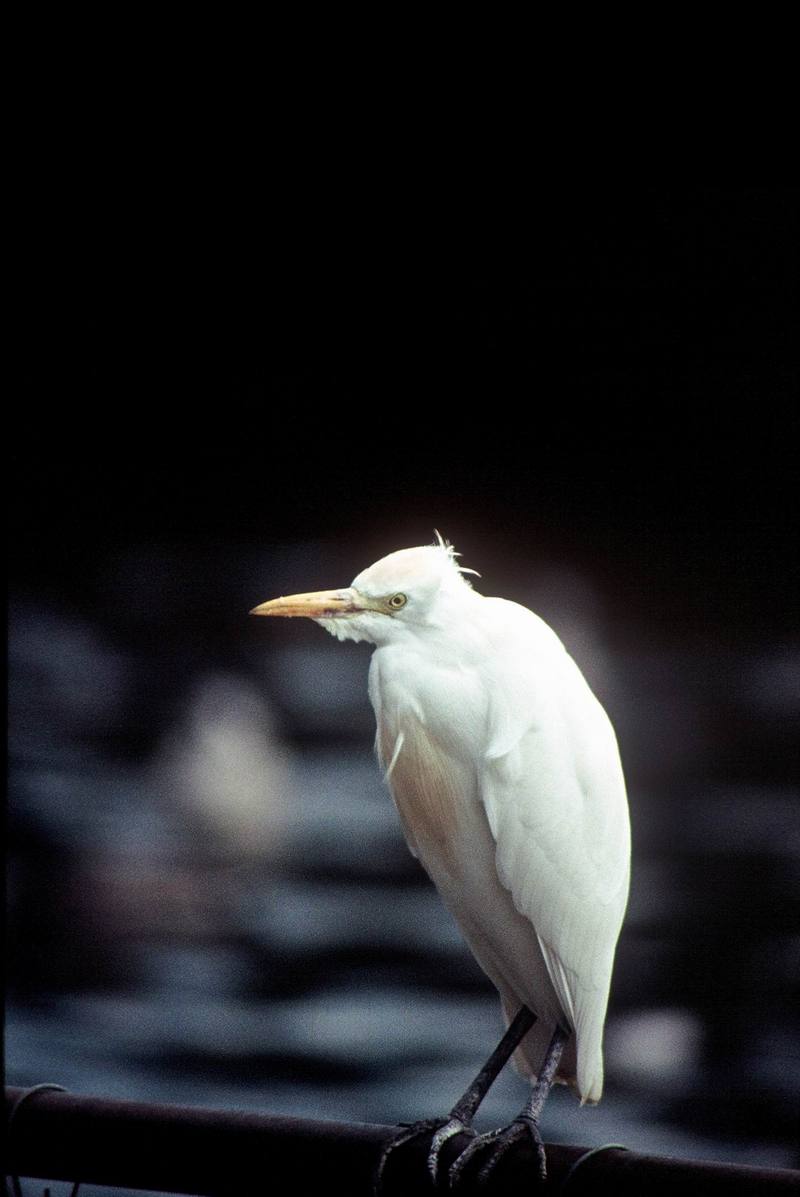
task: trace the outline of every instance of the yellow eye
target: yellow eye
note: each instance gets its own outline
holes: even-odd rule
[[[399,609],[406,605],[407,597],[404,593],[397,593],[390,598],[389,603],[390,606],[395,609]]]

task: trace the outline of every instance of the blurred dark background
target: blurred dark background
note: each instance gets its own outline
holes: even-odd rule
[[[798,974],[800,841],[794,752],[800,658],[796,627],[797,191],[762,189],[567,189],[484,206],[445,199],[384,173],[369,187],[343,186],[334,174],[225,182],[164,155],[145,176],[109,149],[85,187],[82,160],[65,153],[26,195],[14,344],[23,362],[8,450],[11,520],[7,1074],[10,1084],[54,1080],[79,1091],[392,1122],[448,1109],[499,1034],[495,998],[406,848],[372,757],[366,646],[338,645],[314,625],[247,620],[250,607],[275,594],[340,585],[384,553],[445,534],[482,576],[476,588],[530,604],[560,632],[615,721],[628,776],[634,836],[634,882],[608,1017],[606,1098],[586,1111],[562,1092],[547,1109],[546,1138],[768,1164],[794,1162],[800,1055],[794,988]],[[488,1122],[516,1114],[525,1086],[509,1075],[486,1104]]]

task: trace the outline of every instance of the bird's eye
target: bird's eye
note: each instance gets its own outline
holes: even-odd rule
[[[404,593],[397,593],[390,598],[389,603],[390,606],[395,609],[399,609],[406,605],[407,597]]]

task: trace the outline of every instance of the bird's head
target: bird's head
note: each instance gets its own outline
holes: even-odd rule
[[[470,585],[462,575],[475,572],[458,566],[455,550],[437,535],[438,543],[393,552],[362,571],[348,588],[292,595],[265,602],[250,611],[255,615],[294,617],[303,616],[314,620],[339,639],[365,640],[378,645],[400,640],[406,635],[438,624],[451,605],[471,596]]]

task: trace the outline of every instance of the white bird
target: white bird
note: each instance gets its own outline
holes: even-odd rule
[[[467,580],[452,547],[438,537],[438,544],[395,551],[360,573],[349,588],[278,598],[254,608],[253,615],[310,617],[338,638],[375,643],[369,671],[369,692],[377,723],[376,748],[411,851],[418,857],[461,928],[475,958],[497,988],[509,1030],[475,1082],[445,1120],[417,1124],[393,1143],[394,1147],[424,1129],[435,1129],[428,1163],[435,1180],[442,1143],[453,1134],[467,1130],[483,1096],[511,1053],[534,1084],[530,1102],[511,1126],[473,1139],[450,1170],[452,1184],[477,1152],[494,1145],[484,1176],[514,1140],[532,1135],[545,1173],[538,1118],[553,1079],[573,1085],[583,1103],[599,1101],[603,1086],[602,1039],[614,956],[628,894],[630,842],[625,784],[615,735],[608,717],[556,634],[541,618],[515,602],[480,595]]]

